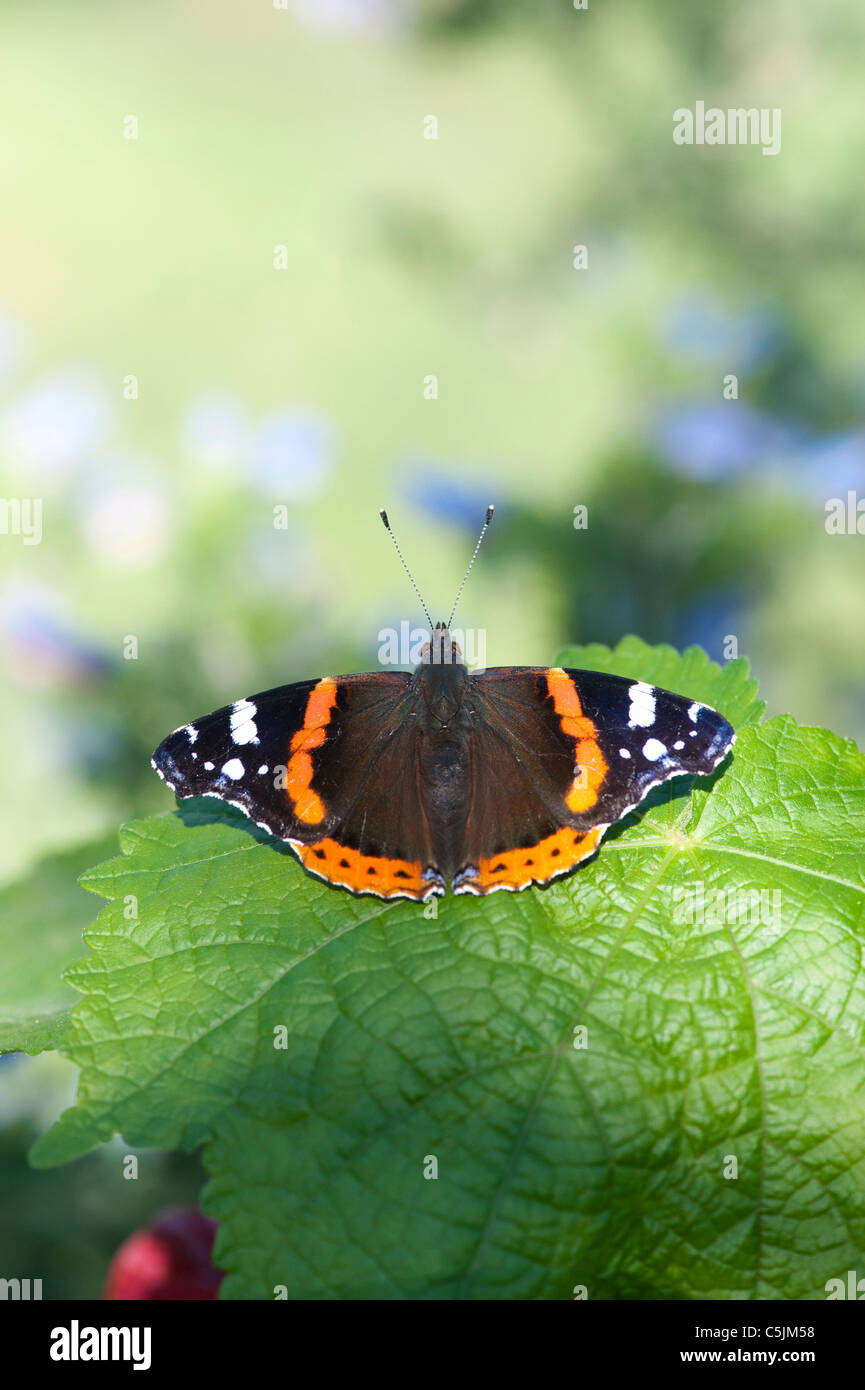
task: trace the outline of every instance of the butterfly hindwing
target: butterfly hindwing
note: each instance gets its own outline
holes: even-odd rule
[[[601,673],[555,668],[497,668],[472,679],[473,721],[473,795],[465,836],[465,860],[453,880],[454,892],[482,894],[497,888],[518,889],[560,876],[593,853],[607,828],[640,803],[654,787],[676,775],[710,773],[728,752],[736,735],[726,720],[708,706],[643,683]]]

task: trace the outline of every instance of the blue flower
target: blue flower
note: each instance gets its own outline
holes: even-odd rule
[[[413,504],[439,521],[462,526],[469,530],[478,531],[483,522],[486,509],[490,502],[501,504],[501,486],[492,480],[482,483],[468,482],[440,470],[433,464],[410,460],[403,466],[410,475],[410,481],[403,487],[403,493]]]
[[[336,431],[330,419],[319,413],[282,409],[270,413],[260,424],[252,445],[250,462],[254,479],[262,490],[278,500],[312,496],[320,491],[332,470]]]
[[[692,294],[680,297],[669,308],[660,325],[659,334],[662,341],[674,356],[688,360],[717,361],[726,364],[729,371],[741,374],[749,371],[772,356],[784,339],[784,327],[777,315],[767,305],[742,312],[727,308],[717,297],[705,294]]]
[[[79,466],[97,449],[107,436],[111,421],[111,410],[106,389],[85,373],[76,371],[55,376],[34,387],[8,408],[3,423],[3,430],[8,446],[38,472],[53,475],[63,474]]]
[[[745,606],[742,593],[736,588],[718,588],[690,605],[675,619],[674,643],[681,648],[696,644],[704,648],[714,660],[723,664],[728,658],[725,648],[725,641],[731,634],[741,641],[745,619]]]
[[[821,499],[845,494],[849,490],[865,492],[865,431],[857,428],[834,433],[815,440],[804,449],[799,465],[799,478],[809,491]]]
[[[798,427],[780,422],[738,401],[721,401],[672,407],[663,414],[656,428],[656,439],[661,452],[674,469],[689,477],[711,480],[734,476],[746,470],[776,463],[779,458],[792,456],[802,448],[807,436]]]
[[[35,585],[17,583],[9,586],[0,596],[0,630],[7,645],[16,682],[29,687],[84,683],[105,678],[113,667],[108,656],[79,634],[66,617],[61,600],[51,590]]]

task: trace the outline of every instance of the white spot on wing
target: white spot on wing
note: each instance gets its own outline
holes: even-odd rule
[[[622,758],[629,759],[631,758],[631,753],[625,748],[620,748],[619,753]]]
[[[637,682],[629,687],[628,693],[630,701],[629,714],[629,727],[650,727],[655,722],[655,696],[653,687],[643,682]]]
[[[244,768],[243,764],[239,758],[234,758],[225,763],[222,768],[222,773],[233,780],[239,780],[244,774]]]
[[[258,774],[263,775],[268,772],[268,765],[263,763],[258,769]]]
[[[230,715],[230,722],[231,736],[234,743],[240,745],[252,743],[258,743],[257,728],[254,720],[257,710],[255,704],[245,699],[239,699],[232,707]]]
[[[685,745],[683,740],[677,740],[673,745],[673,749],[678,751],[684,748]]]
[[[699,714],[703,707],[700,703],[694,702],[689,707],[687,711],[688,717],[691,721],[696,723]]]
[[[198,729],[194,725],[190,724],[184,727],[191,745],[196,742],[198,735]]]
[[[650,761],[654,762],[667,753],[666,745],[654,738],[649,738],[643,746],[643,755]]]

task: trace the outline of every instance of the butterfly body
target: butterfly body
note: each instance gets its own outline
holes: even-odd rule
[[[446,627],[439,624],[414,673],[382,671],[302,682],[244,698],[174,732],[157,748],[152,765],[179,797],[211,795],[237,806],[272,835],[287,842],[308,870],[333,885],[386,898],[406,897],[421,901],[448,891],[480,895],[548,883],[593,855],[605,830],[637,805],[658,784],[680,774],[707,775],[722,761],[736,737],[730,725],[714,709],[637,681],[593,672],[515,666],[470,673]]]

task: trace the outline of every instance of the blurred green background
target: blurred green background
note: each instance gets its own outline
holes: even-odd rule
[[[434,617],[446,616],[488,500],[497,518],[459,610],[462,624],[485,630],[489,664],[546,662],[564,642],[639,636],[680,646],[699,641],[720,662],[736,647],[750,659],[770,709],[865,738],[865,538],[825,532],[826,500],[865,490],[861,58],[865,13],[855,0],[808,8],[774,0],[701,7],[678,0],[571,3],[422,0],[150,1],[146,6],[5,2],[0,20],[0,266],[0,463],[3,497],[43,499],[42,544],[0,535],[4,795],[0,803],[0,885],[27,880],[50,851],[79,849],[82,870],[118,822],[173,804],[148,764],[152,749],[170,728],[243,694],[307,676],[376,666],[379,628],[422,618],[376,515],[385,504]],[[105,1185],[118,1163],[111,1148],[60,1174],[28,1172],[23,1153],[75,1084],[71,1067],[51,1054],[0,1065],[0,1274],[43,1277],[46,1297],[97,1294],[110,1253],[126,1232],[164,1204],[195,1199],[196,1160],[152,1156],[147,1183]],[[765,158],[758,147],[677,147],[672,111],[696,103],[782,109],[782,152]],[[722,397],[726,375],[738,376],[738,400]],[[576,244],[588,247],[588,268],[571,265]],[[578,504],[588,506],[588,529],[572,525]]]

